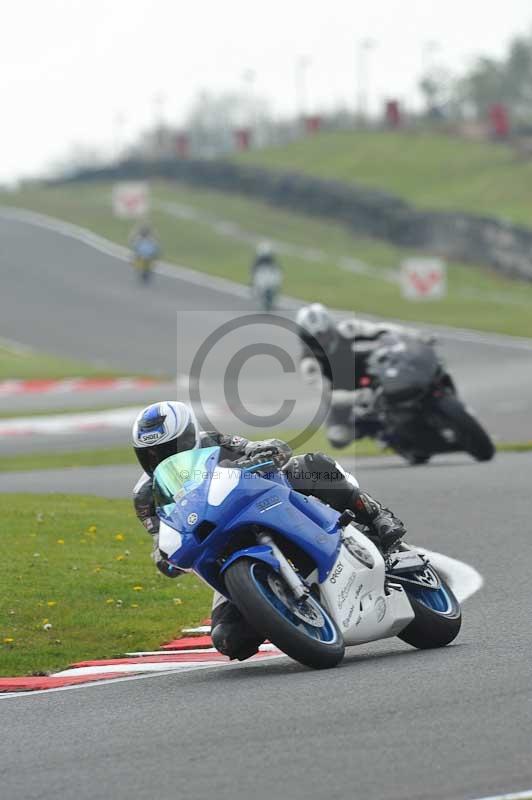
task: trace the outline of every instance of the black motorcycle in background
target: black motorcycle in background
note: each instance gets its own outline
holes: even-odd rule
[[[458,396],[454,383],[432,344],[417,339],[394,335],[383,336],[381,345],[373,352],[368,361],[367,373],[374,393],[373,413],[380,423],[379,438],[389,447],[405,458],[411,464],[427,463],[433,454],[464,451],[479,461],[489,461],[495,455],[495,447],[490,437],[479,422],[467,409]]]

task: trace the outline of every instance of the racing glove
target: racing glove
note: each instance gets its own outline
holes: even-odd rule
[[[250,442],[245,446],[245,455],[249,458],[254,458],[262,453],[272,453],[272,459],[277,467],[281,467],[285,465],[292,456],[292,450],[288,444],[278,439],[267,439],[262,441]]]

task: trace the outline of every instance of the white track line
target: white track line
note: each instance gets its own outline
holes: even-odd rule
[[[35,435],[68,435],[78,432],[98,430],[117,429],[130,430],[142,406],[140,405],[92,412],[62,413],[46,415],[37,415],[29,417],[12,417],[0,420],[0,439],[9,437]],[[223,407],[208,403],[204,403],[203,408],[209,415],[217,415],[223,413]]]
[[[47,229],[76,240],[105,254],[127,263],[131,260],[130,251],[126,248],[97,235],[85,228],[42,214],[15,207],[0,206],[0,217],[14,220]],[[423,323],[413,323],[420,329],[433,331],[450,340],[505,348],[507,349],[532,351],[532,339],[499,334],[485,333],[469,329],[454,328]],[[163,261],[155,267],[155,272],[170,278],[184,281],[233,296],[249,299],[250,295],[248,287],[238,283],[206,273],[200,273],[185,266]],[[284,296],[282,306],[286,310],[295,310],[305,304],[301,299]],[[353,310],[336,309],[340,315],[353,315]],[[376,319],[370,315],[359,315],[361,318]],[[397,323],[405,323],[401,319]],[[412,325],[411,320],[407,324]]]
[[[504,794],[486,797],[481,798],[477,798],[474,800],[532,800],[532,789],[521,792]]]
[[[260,664],[283,658],[288,658],[284,653],[273,654],[266,659],[261,658],[255,661],[250,660],[242,663],[212,662],[187,665],[183,663],[182,668],[178,671],[170,667],[160,672],[146,672],[139,674],[135,673],[119,677],[84,683],[47,689],[6,693],[0,693],[0,703],[4,700],[28,698],[44,694],[99,687],[106,685],[165,676],[176,676],[177,672],[181,674],[187,672],[218,668],[231,669],[249,668],[252,664]]]
[[[166,662],[146,663],[122,663],[74,668],[70,668],[53,674],[51,677],[65,677],[90,676],[101,674],[109,675],[114,673],[121,674],[129,673],[133,674],[137,673],[160,672],[179,672],[195,664],[195,662],[180,662],[164,661]],[[226,666],[226,662],[216,662],[207,659],[196,663],[201,666],[216,663],[222,666]]]

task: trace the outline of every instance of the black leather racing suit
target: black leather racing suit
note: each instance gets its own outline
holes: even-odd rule
[[[340,321],[326,343],[322,344],[304,330],[299,333],[302,347],[300,358],[300,371],[303,378],[308,384],[317,383],[320,373],[328,382],[331,394],[329,411],[326,424],[328,438],[333,447],[346,447],[352,440],[379,434],[380,423],[369,413],[363,414],[364,405],[368,402],[371,406],[372,394],[371,389],[365,389],[363,381],[367,376],[367,363],[371,354],[379,344],[381,337],[385,334],[393,333],[408,335],[415,335],[414,331],[387,323],[377,324],[355,319]],[[360,406],[357,415],[355,401],[358,396]]]
[[[290,446],[279,440],[267,440],[266,444],[270,445],[280,454],[283,471],[295,490],[306,495],[311,495],[341,512],[348,509],[353,512],[357,521],[367,527],[368,533],[378,546],[385,549],[396,543],[405,533],[403,523],[366,493],[362,492],[355,478],[330,457],[322,453],[309,453],[292,457]],[[236,607],[223,596],[215,592],[212,611],[212,640],[219,651],[233,658],[244,659],[256,652],[262,640],[246,622]],[[157,543],[159,524],[154,501],[151,478],[145,472],[134,488],[133,498],[136,514],[154,540],[154,559],[160,571],[171,577],[181,573],[166,562],[159,552]],[[202,447],[220,446],[220,461],[234,461],[244,456],[246,447],[251,443],[243,437],[226,435],[215,432],[202,432],[200,443]]]

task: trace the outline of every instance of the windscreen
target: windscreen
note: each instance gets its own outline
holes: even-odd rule
[[[219,452],[219,447],[212,447],[186,451],[169,457],[158,466],[154,473],[154,493],[157,506],[162,507],[174,503],[201,485],[204,481],[208,479],[212,470],[207,463],[210,457]]]

